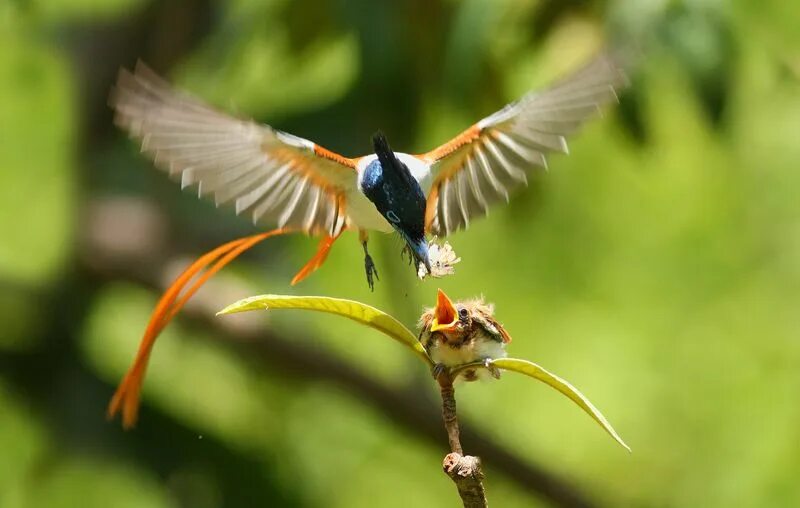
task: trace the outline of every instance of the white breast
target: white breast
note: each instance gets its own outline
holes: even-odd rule
[[[347,194],[347,214],[349,223],[353,226],[361,229],[372,230],[388,233],[394,231],[392,227],[386,219],[382,216],[374,205],[360,190],[356,189]]]
[[[432,345],[429,354],[434,363],[441,363],[449,367],[490,359],[502,358],[506,356],[505,348],[503,343],[490,339],[483,339],[479,340],[475,340],[470,343],[459,348],[453,348],[447,345],[437,342]]]

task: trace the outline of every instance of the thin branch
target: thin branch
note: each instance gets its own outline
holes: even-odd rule
[[[442,369],[436,379],[440,387],[440,391],[442,400],[442,413],[444,425],[447,432],[451,453],[463,454],[463,449],[460,440],[460,434],[456,407],[455,392],[452,379],[446,369]]]
[[[488,506],[482,481],[484,477],[481,468],[480,458],[471,456],[464,456],[460,440],[459,423],[456,409],[455,392],[453,384],[453,379],[447,369],[442,369],[435,379],[439,383],[442,400],[442,414],[445,428],[447,432],[451,451],[445,458],[443,462],[443,470],[455,484],[465,508],[484,508]]]

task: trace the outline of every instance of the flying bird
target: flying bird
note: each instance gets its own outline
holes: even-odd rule
[[[488,361],[506,356],[505,347],[511,340],[510,335],[495,318],[493,305],[484,303],[483,299],[474,299],[455,303],[439,288],[436,306],[425,310],[417,324],[420,329],[419,340],[434,363],[434,377],[438,377],[440,370],[477,362],[485,362],[487,369],[495,377],[499,377],[499,370],[491,366]],[[475,369],[466,369],[463,374],[464,380],[473,381],[479,378]]]
[[[399,233],[414,260],[431,270],[426,235],[446,236],[469,225],[472,220],[487,214],[493,203],[508,201],[510,194],[527,183],[527,172],[536,167],[547,167],[546,153],[567,151],[566,138],[609,102],[617,99],[616,91],[627,82],[618,60],[602,53],[569,77],[544,90],[530,93],[473,125],[454,138],[429,152],[415,155],[394,151],[381,133],[372,136],[373,153],[355,158],[344,157],[315,143],[265,125],[227,115],[174,88],[140,62],[132,73],[122,69],[110,101],[116,112],[116,123],[141,141],[141,149],[153,158],[155,165],[180,178],[182,188],[196,186],[199,196],[212,196],[217,205],[232,203],[237,214],[248,214],[254,222],[277,227],[283,232],[295,231],[322,237],[317,253],[291,281],[297,283],[321,266],[334,242],[344,230],[357,230],[364,249],[366,278],[371,289],[377,272],[367,248],[369,231]]]

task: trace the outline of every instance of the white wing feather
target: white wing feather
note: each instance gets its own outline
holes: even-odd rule
[[[426,226],[428,232],[442,237],[469,226],[470,220],[488,213],[489,205],[508,200],[510,193],[519,187],[527,184],[527,172],[536,167],[547,167],[546,154],[553,152],[568,153],[566,137],[576,131],[587,120],[600,112],[602,106],[617,99],[616,91],[628,82],[618,62],[611,56],[601,55],[564,80],[543,91],[531,93],[480,121],[449,142],[420,157],[430,163],[433,180],[427,201]]]
[[[237,215],[249,211],[254,220],[313,233],[338,234],[346,224],[344,201],[356,188],[355,162],[322,149],[310,141],[251,121],[240,120],[214,110],[193,97],[176,91],[140,62],[133,73],[121,69],[117,84],[111,95],[111,105],[116,111],[116,122],[142,143],[142,151],[151,155],[157,166],[179,177],[183,188],[196,185],[200,196],[213,195],[216,205],[233,201]]]

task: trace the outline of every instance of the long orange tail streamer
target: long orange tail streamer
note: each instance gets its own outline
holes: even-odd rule
[[[291,282],[291,285],[295,285],[310,275],[320,267],[325,261],[333,244],[338,238],[344,230],[343,230],[334,236],[328,236],[323,237],[319,244],[316,254],[301,269],[294,277]]]
[[[121,382],[109,404],[107,412],[108,417],[113,418],[121,409],[124,429],[131,428],[136,422],[138,412],[140,392],[148,360],[155,341],[161,332],[186,303],[207,280],[243,252],[258,243],[270,237],[290,233],[289,229],[278,229],[238,239],[227,243],[203,255],[193,263],[171,284],[158,303],[151,316],[133,363]],[[181,295],[181,292],[198,273],[213,263],[215,263],[206,271]]]

